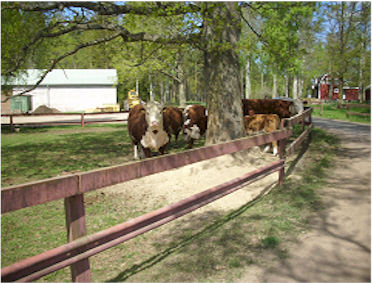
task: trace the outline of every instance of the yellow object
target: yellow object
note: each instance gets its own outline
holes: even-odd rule
[[[141,103],[140,102],[140,101],[138,93],[134,90],[130,90],[128,93],[128,101],[129,107],[130,109],[136,105]]]
[[[103,104],[104,113],[105,112],[120,112],[120,104]]]

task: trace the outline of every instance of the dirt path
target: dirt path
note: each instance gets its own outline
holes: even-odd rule
[[[332,171],[328,186],[324,188],[323,204],[326,208],[311,220],[311,232],[302,235],[297,243],[293,243],[289,248],[289,258],[283,259],[276,262],[272,266],[268,267],[267,263],[251,266],[238,282],[371,282],[371,257],[370,253],[371,245],[371,134],[369,125],[342,122],[316,118],[314,122],[316,127],[323,128],[341,137],[342,154],[337,157],[337,165]]]

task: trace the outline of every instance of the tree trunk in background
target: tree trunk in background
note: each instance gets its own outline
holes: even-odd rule
[[[154,101],[155,99],[154,93],[153,91],[153,87],[152,78],[150,74],[149,74],[150,90],[150,101]]]
[[[170,92],[169,83],[169,79],[170,78],[166,77],[166,85],[165,96],[165,100],[168,105],[170,102]]]
[[[213,12],[205,16],[203,26],[203,34],[205,38],[206,49],[205,50],[205,61],[206,89],[208,101],[207,107],[208,111],[208,128],[206,136],[206,145],[216,144],[240,138],[245,136],[243,117],[242,105],[240,93],[240,73],[238,56],[235,49],[238,42],[241,29],[237,3],[233,2],[206,2],[205,5],[214,6]]]
[[[295,75],[293,81],[293,99],[297,99],[298,97],[298,95],[297,91],[298,87],[297,75]]]
[[[286,75],[286,83],[285,96],[288,97],[289,97],[289,75]]]
[[[360,65],[359,76],[359,86],[358,95],[358,99],[360,103],[364,102],[364,74],[365,56],[365,40],[362,40],[361,46],[362,44],[361,53]],[[363,39],[365,36],[366,35],[363,35]]]
[[[163,103],[167,102],[166,101],[164,93],[164,89],[163,80],[160,80],[159,84],[160,88],[160,93],[159,97],[160,96],[162,104]]]
[[[183,79],[181,83],[179,83],[179,107],[181,108],[185,108],[186,106],[186,86],[184,82],[184,80]]]
[[[332,101],[333,99],[334,87],[335,81],[332,73],[331,78],[331,83],[329,89],[329,101]]]
[[[250,57],[248,57],[246,67],[246,81],[245,98],[248,99],[249,99],[251,95],[251,88],[250,71]]]
[[[277,75],[278,74],[274,73],[273,78],[273,90],[272,97],[273,99],[278,96],[277,93]]]

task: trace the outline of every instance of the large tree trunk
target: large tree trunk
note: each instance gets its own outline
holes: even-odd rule
[[[238,56],[235,49],[238,42],[241,29],[239,16],[237,12],[237,3],[231,2],[210,2],[205,5],[215,6],[214,11],[206,16],[203,24],[206,48],[205,51],[205,61],[206,89],[208,101],[207,107],[208,111],[208,128],[206,138],[206,145],[215,144],[240,138],[245,136],[243,118],[242,104],[240,94],[240,76]]]

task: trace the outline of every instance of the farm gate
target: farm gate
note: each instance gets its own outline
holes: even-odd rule
[[[2,214],[20,209],[64,198],[67,228],[68,243],[35,256],[25,259],[3,268],[1,272],[2,281],[32,281],[65,267],[71,266],[72,281],[79,282],[90,282],[91,278],[89,262],[89,257],[167,223],[237,190],[275,172],[279,172],[278,181],[279,186],[284,180],[285,156],[294,152],[311,133],[313,126],[311,119],[312,108],[308,108],[302,113],[288,119],[282,119],[282,129],[271,133],[240,139],[225,143],[189,150],[179,153],[171,154],[101,169],[2,188],[1,192]],[[279,160],[227,182],[167,206],[88,236],[85,221],[84,193],[131,180],[220,156],[233,153],[271,142],[276,140],[280,141]],[[286,148],[286,140],[291,136],[293,124],[302,123],[302,134]],[[304,125],[308,125],[306,131]]]

